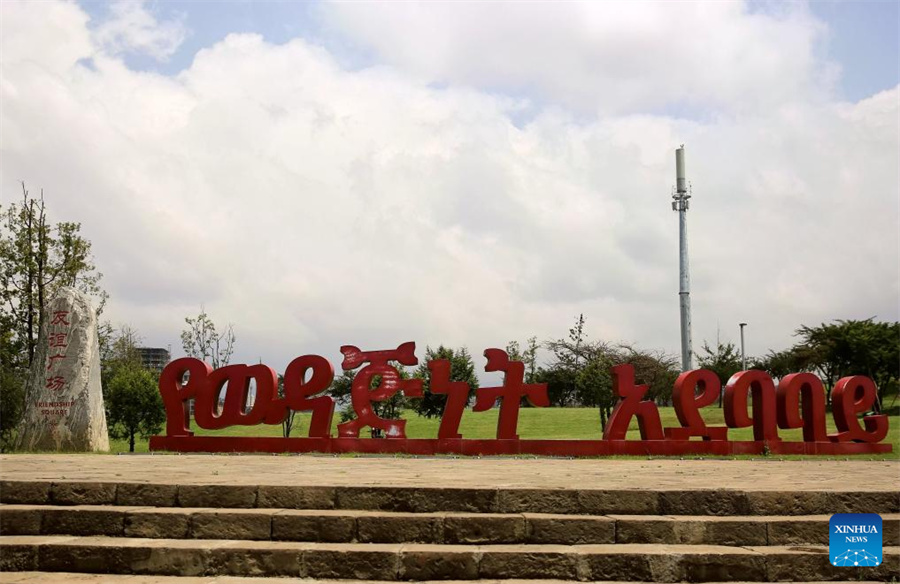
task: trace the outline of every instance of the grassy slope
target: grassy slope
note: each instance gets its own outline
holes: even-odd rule
[[[520,412],[518,431],[520,438],[541,439],[601,439],[601,434],[598,411],[593,408],[523,408]],[[464,438],[479,438],[488,439],[496,437],[496,429],[498,409],[476,413],[468,409],[463,415],[460,430]],[[194,428],[195,433],[199,435],[260,436],[281,436],[281,426],[260,426],[251,427],[241,426],[215,431]],[[407,436],[411,438],[435,438],[440,420],[419,417],[413,412],[406,412],[407,426]],[[900,459],[900,416],[893,414],[890,418],[890,429],[887,441],[894,445],[894,451],[889,454],[870,458]],[[703,409],[703,418],[708,425],[724,425],[722,410],[716,407]],[[309,413],[296,415],[292,437],[303,437],[308,430]],[[673,407],[659,407],[664,428],[679,426]],[[752,439],[752,427],[729,430],[729,439],[739,441]],[[791,430],[781,430],[779,435],[786,441],[802,441],[801,429]],[[126,441],[115,440],[111,442],[112,452],[128,452],[128,445]],[[627,439],[640,439],[637,423],[633,419]],[[136,443],[136,451],[147,452],[147,440]],[[833,420],[829,412],[826,419],[829,431],[834,431]],[[363,429],[363,436],[367,436],[367,431]],[[335,416],[334,426],[338,422]]]

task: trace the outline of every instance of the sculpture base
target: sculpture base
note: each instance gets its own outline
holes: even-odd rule
[[[320,453],[341,454],[345,453],[478,456],[491,455],[527,455],[573,457],[588,457],[621,455],[644,456],[710,455],[719,456],[774,454],[779,455],[833,455],[880,454],[892,452],[892,445],[884,443],[824,442],[744,441],[629,440],[625,441],[590,440],[491,440],[469,439],[400,439],[242,437],[216,436],[152,436],[149,443],[150,451],[200,452],[287,453]]]

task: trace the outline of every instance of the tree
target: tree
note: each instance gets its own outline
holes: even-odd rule
[[[876,322],[873,317],[863,320],[838,320],[831,323],[823,323],[816,327],[802,326],[795,332],[803,341],[793,348],[805,369],[815,371],[819,374],[829,391],[840,378],[852,375],[865,375],[872,378],[878,388],[878,402],[875,407],[880,410],[882,400],[888,392],[895,391],[900,380],[900,322]]]
[[[52,227],[48,220],[43,191],[38,199],[33,198],[22,182],[23,196],[21,204],[12,204],[2,215],[0,223],[0,310],[7,315],[16,339],[22,343],[29,368],[33,359],[39,332],[43,323],[43,306],[53,298],[60,287],[70,286],[99,298],[97,313],[101,312],[108,295],[98,286],[102,277],[93,264],[90,242],[80,235],[80,223],[61,222]]]
[[[582,406],[597,407],[599,411],[602,429],[605,430],[612,409],[616,402],[616,397],[613,393],[612,386],[611,368],[615,365],[609,355],[601,353],[590,359],[577,375],[576,380],[578,399]]]
[[[101,358],[101,381],[103,388],[107,387],[111,379],[120,368],[127,367],[138,368],[142,367],[142,360],[138,348],[142,344],[142,339],[136,330],[128,325],[123,325],[116,331],[111,324],[105,323],[101,328],[106,329],[100,339],[106,338],[100,348]]]
[[[592,344],[587,342],[587,336],[584,331],[585,321],[583,314],[576,316],[574,327],[570,328],[568,338],[549,341],[545,345],[554,355],[555,361],[549,368],[557,371],[553,374],[549,374],[547,370],[536,373],[537,381],[548,383],[548,395],[552,405],[566,406],[577,405],[577,379],[582,366],[596,355],[598,351],[606,347],[603,343]]]
[[[25,399],[25,388],[28,375],[28,371],[23,342],[14,335],[10,316],[0,313],[0,451],[5,452],[12,447],[15,441],[17,426],[24,413]]]
[[[521,348],[519,342],[514,340],[509,342],[505,349],[511,361],[522,361],[525,366],[525,370],[524,383],[533,383],[536,377],[538,369],[537,362],[537,353],[538,347],[537,338],[533,336],[527,339],[527,345],[523,352]]]
[[[187,356],[197,358],[209,363],[215,369],[228,365],[233,354],[235,339],[233,328],[230,323],[220,335],[217,331],[216,326],[202,308],[200,314],[195,318],[186,317],[185,321],[188,326],[181,334],[183,350]]]
[[[294,425],[295,417],[297,410],[289,409],[282,423],[282,434],[284,438],[290,437],[290,434]],[[278,379],[277,394],[279,398],[284,399],[285,395],[284,384],[284,376],[278,373]]]
[[[742,363],[739,351],[735,347],[733,343],[729,342],[725,344],[718,342],[715,351],[709,347],[708,343],[704,340],[702,349],[703,354],[695,353],[698,359],[698,363],[701,368],[710,370],[716,374],[720,381],[722,387],[719,398],[719,407],[722,407],[722,397],[724,388],[731,376],[742,370]]]
[[[447,398],[446,394],[436,394],[431,392],[431,372],[426,363],[432,360],[445,359],[451,361],[450,376],[450,382],[466,382],[469,386],[466,407],[470,404],[479,386],[478,378],[475,372],[475,366],[471,356],[465,347],[454,349],[441,345],[436,349],[427,346],[425,356],[422,364],[414,371],[414,376],[423,380],[423,395],[421,399],[410,400],[412,408],[421,416],[428,418],[443,416]]]
[[[113,438],[128,439],[130,452],[134,452],[135,439],[139,434],[143,439],[160,431],[165,421],[164,407],[154,375],[148,370],[132,365],[127,365],[117,369],[106,388],[105,402],[109,433]]]
[[[635,383],[648,385],[648,390],[644,399],[652,400],[661,405],[670,405],[674,384],[680,372],[680,365],[677,358],[662,351],[650,351],[642,350],[629,346],[622,346],[616,360],[619,363],[629,363],[635,368]]]
[[[90,242],[81,236],[79,223],[61,222],[51,226],[42,192],[39,198],[33,198],[22,183],[23,194],[21,203],[14,203],[4,210],[0,205],[0,449],[6,449],[12,444],[25,407],[25,388],[44,316],[44,306],[64,286],[74,287],[97,298],[97,314],[101,313],[108,295],[98,286],[102,277],[93,264]]]

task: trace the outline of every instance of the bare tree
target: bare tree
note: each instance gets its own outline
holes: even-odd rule
[[[211,364],[213,368],[219,368],[228,365],[233,354],[235,339],[232,325],[228,324],[222,333],[218,333],[216,327],[202,307],[200,314],[195,318],[185,317],[187,327],[181,334],[182,345],[186,355],[198,358]]]

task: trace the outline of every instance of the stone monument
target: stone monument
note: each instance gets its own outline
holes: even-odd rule
[[[25,415],[22,424],[17,445],[19,449],[57,451],[109,451],[109,441],[101,385],[97,316],[87,295],[73,288],[62,288],[46,307],[26,390]]]

